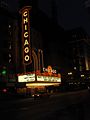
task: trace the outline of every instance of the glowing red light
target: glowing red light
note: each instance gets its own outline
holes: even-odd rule
[[[7,92],[7,89],[3,89],[3,92]]]

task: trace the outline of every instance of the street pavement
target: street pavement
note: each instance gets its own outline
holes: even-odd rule
[[[88,90],[84,90],[80,91],[64,93],[61,93],[56,95],[52,95],[50,98],[46,99],[38,99],[34,100],[33,98],[29,98],[10,101],[2,101],[0,107],[0,111],[2,118],[1,120],[7,120],[5,119],[14,120],[47,120],[90,120],[90,92],[89,94]]]

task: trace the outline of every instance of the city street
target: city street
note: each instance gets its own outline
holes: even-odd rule
[[[90,120],[90,95],[88,91],[87,90],[83,90],[81,91],[73,92],[63,93],[55,95],[50,96],[50,98],[37,99],[35,100],[32,98],[21,99],[17,100],[7,101],[1,101],[0,104],[0,113],[2,120],[7,120],[5,119],[14,120],[52,120],[50,119],[55,120]]]
[[[0,120],[90,120],[90,0],[54,0],[0,0],[0,36]]]

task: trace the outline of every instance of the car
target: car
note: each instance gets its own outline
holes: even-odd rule
[[[47,98],[51,95],[50,94],[44,91],[40,91],[35,93],[31,96],[35,98],[33,99],[38,98]]]
[[[90,93],[90,86],[88,86],[88,90]]]

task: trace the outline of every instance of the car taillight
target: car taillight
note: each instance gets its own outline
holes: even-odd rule
[[[3,89],[4,94],[6,91],[7,93],[7,89]]]

